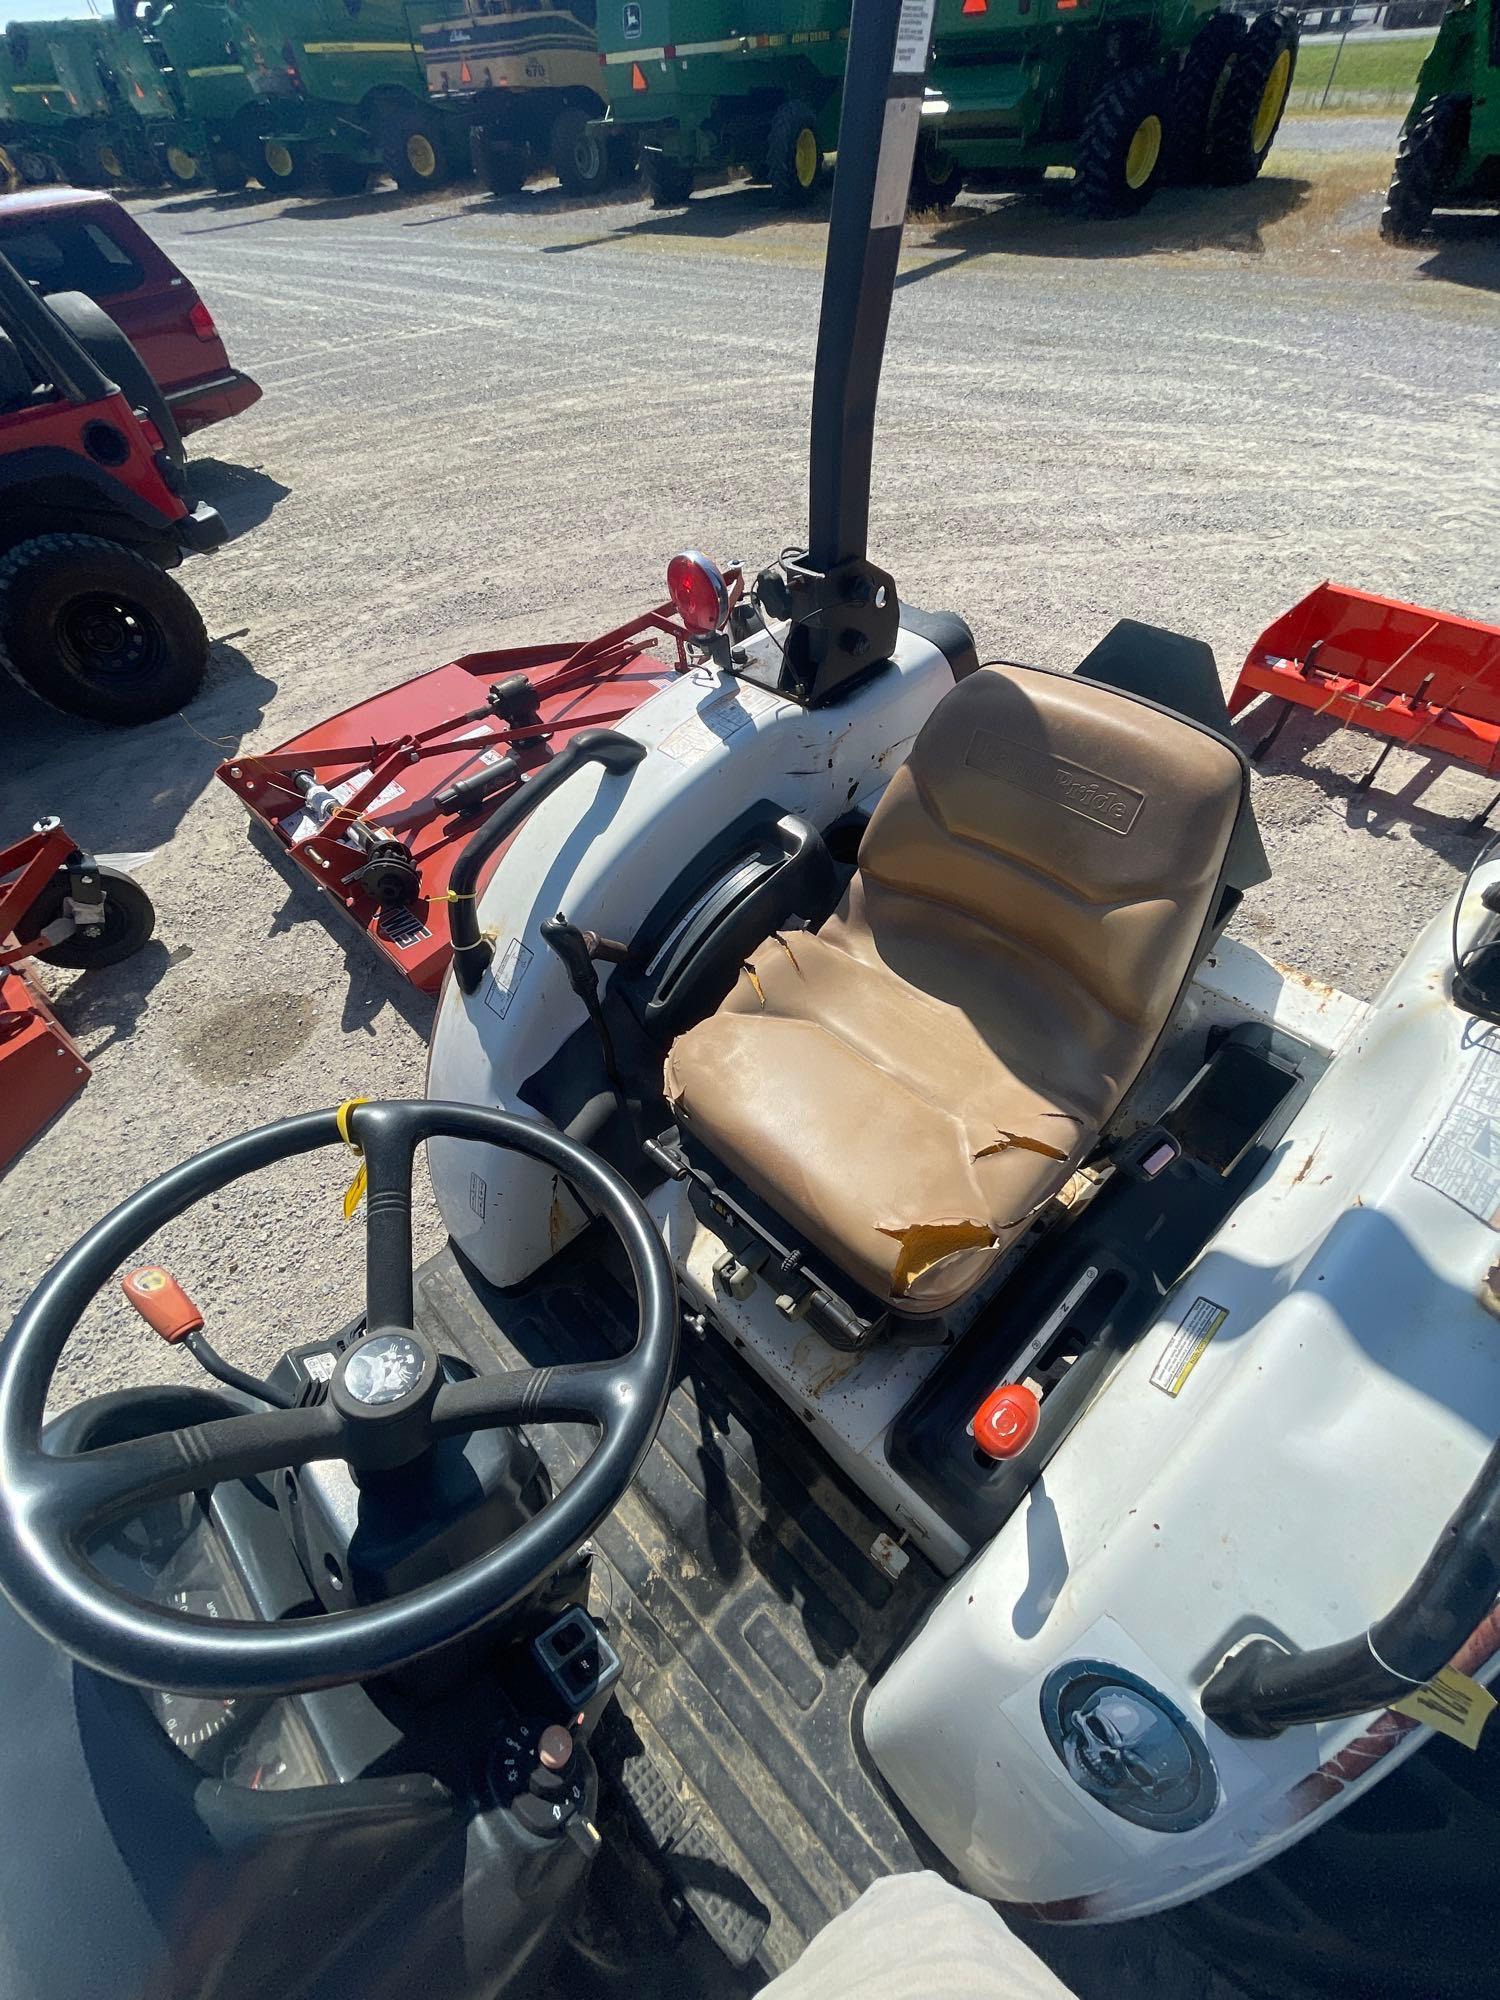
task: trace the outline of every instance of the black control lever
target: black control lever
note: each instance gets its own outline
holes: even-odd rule
[[[572,989],[582,1002],[599,1042],[606,1072],[617,1106],[629,1125],[631,1115],[612,1040],[602,1007],[594,957],[606,957],[621,963],[627,954],[627,947],[579,928],[560,913],[541,922],[540,935],[562,962]]]

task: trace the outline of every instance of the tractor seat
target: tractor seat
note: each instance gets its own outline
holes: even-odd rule
[[[1159,706],[1075,676],[1024,668],[983,668],[960,682],[936,707],[870,818],[843,902],[817,932],[776,932],[753,951],[719,1010],[672,1043],[665,1085],[680,1126],[858,1284],[899,1312],[939,1313],[967,1294],[1090,1151],[1159,1040],[1213,927],[1227,852],[1248,793],[1248,766],[1229,741]]]

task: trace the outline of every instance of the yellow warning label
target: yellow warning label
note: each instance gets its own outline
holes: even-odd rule
[[[1193,1301],[1172,1333],[1149,1378],[1151,1383],[1171,1397],[1177,1396],[1212,1339],[1228,1316],[1228,1309],[1201,1295]]]
[[[1431,1682],[1389,1705],[1398,1713],[1405,1715],[1474,1750],[1490,1713],[1495,1709],[1498,1700],[1486,1688],[1452,1667],[1444,1667]]]

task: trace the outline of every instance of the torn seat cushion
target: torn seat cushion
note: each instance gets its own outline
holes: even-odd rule
[[[776,934],[755,950],[719,1011],[677,1039],[667,1059],[666,1088],[681,1125],[859,1285],[903,1311],[937,1312],[965,1295],[1088,1153],[1157,1041],[1196,958],[1246,787],[1244,762],[1224,740],[1134,698],[1073,677],[1023,669],[983,669],[960,683],[936,708],[872,816],[844,902],[818,933]]]

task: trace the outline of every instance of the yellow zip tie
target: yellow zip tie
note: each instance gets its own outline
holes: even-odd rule
[[[366,1097],[353,1097],[343,1102],[336,1111],[336,1124],[340,1137],[351,1150],[361,1155],[357,1169],[343,1197],[343,1213],[346,1220],[352,1219],[366,1193],[368,1175],[360,1144],[352,1135],[349,1126],[349,1117],[355,1107],[372,1101]]]
[[[465,900],[475,900],[480,892],[456,892],[449,888],[440,896],[430,898],[431,901],[454,903]]]

